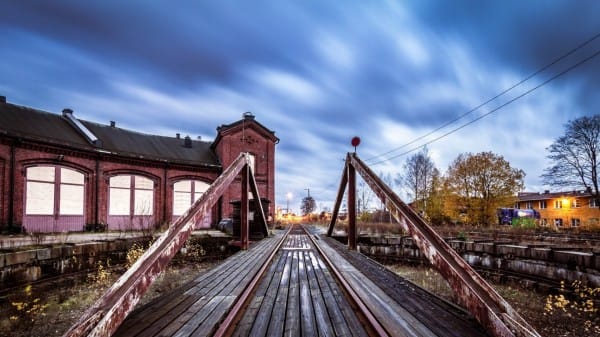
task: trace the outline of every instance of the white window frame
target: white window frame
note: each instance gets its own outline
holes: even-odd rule
[[[556,199],[558,200],[554,200],[554,209],[561,209],[563,208],[562,201],[561,199]]]
[[[184,180],[179,180],[173,184],[173,216],[180,216],[184,214],[195,201],[199,199],[204,192],[210,187],[210,184],[201,180],[193,179],[188,179]],[[183,209],[183,205],[186,205],[185,209]],[[189,187],[184,185],[189,184]],[[182,203],[181,206],[178,202]]]
[[[542,209],[546,209],[547,207],[547,201],[545,200],[540,200],[539,203],[539,208]]]
[[[119,174],[109,177],[109,208],[108,212],[109,216],[152,216],[154,211],[154,203],[155,193],[153,180],[142,175],[128,174]]]
[[[578,218],[571,218],[571,227],[579,227],[581,223],[581,220]]]

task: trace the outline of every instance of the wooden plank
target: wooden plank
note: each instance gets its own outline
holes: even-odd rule
[[[272,314],[270,320],[269,328],[267,332],[267,336],[281,336],[284,334],[285,324],[285,317],[287,310],[287,305],[289,289],[292,264],[292,257],[293,253],[289,251],[285,251],[285,263],[281,275],[277,297],[273,306]]]
[[[299,276],[299,255],[298,251],[292,251],[292,261],[290,273],[290,285],[288,293],[288,300],[286,312],[285,327],[284,335],[287,337],[299,337],[301,329],[300,320],[300,309]]]
[[[287,259],[287,254],[281,254],[280,252],[275,269],[270,275],[265,276],[264,282],[268,282],[269,285],[265,294],[260,308],[255,317],[255,321],[250,332],[250,336],[264,336],[266,333],[270,322],[274,304],[279,290],[279,286],[283,269]]]
[[[303,337],[313,337],[318,335],[314,314],[307,274],[306,265],[304,258],[304,254],[300,253],[298,258],[299,264],[298,273],[300,300],[300,307],[301,333]]]
[[[347,318],[339,307],[342,306],[346,307],[346,310],[349,314],[353,312],[348,302],[341,296],[337,299],[331,287],[332,285],[337,286],[337,284],[331,275],[328,271],[323,261],[316,255],[311,259],[315,273],[316,279],[318,283],[332,323],[332,327],[336,336],[366,336],[367,335],[357,317],[353,315]]]
[[[262,282],[260,282],[254,295],[248,306],[244,315],[238,324],[236,329],[233,334],[234,337],[249,336],[253,324],[255,320],[255,317],[259,310],[261,306],[270,283],[266,281],[268,277],[265,277]],[[277,267],[277,263],[272,263],[269,269],[268,274],[269,275],[274,272]]]
[[[332,323],[324,301],[322,292],[316,277],[313,267],[313,258],[316,258],[313,252],[306,251],[303,253],[306,264],[307,277],[309,284],[317,330],[319,336],[333,336]]]

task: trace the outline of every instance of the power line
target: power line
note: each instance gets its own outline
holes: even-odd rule
[[[600,50],[580,61],[536,86],[530,89],[506,102],[486,113],[440,136],[421,145],[416,147],[397,155],[369,164],[372,165],[376,165],[399,157],[407,154],[441,139],[483,118],[493,113],[519,99],[527,95],[554,80],[576,68],[586,62],[594,58],[600,54]]]
[[[386,152],[369,158],[364,161],[368,162],[397,151],[410,145],[415,143],[420,140],[427,137],[440,130],[452,124],[470,114],[507,93],[517,87],[559,62],[571,55],[596,39],[600,36],[600,32],[590,38],[556,59],[532,73],[512,86],[504,90],[500,93],[489,99],[472,109],[445,123],[433,130],[405,144]],[[388,159],[392,159],[410,152],[414,151],[414,149]],[[424,145],[417,147],[417,149],[423,146]],[[425,144],[432,143],[429,142]],[[386,161],[383,160],[379,162]],[[477,120],[482,118],[478,118]]]

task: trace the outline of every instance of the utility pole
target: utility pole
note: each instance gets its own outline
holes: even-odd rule
[[[305,188],[305,189],[307,192],[307,197],[310,198],[310,189],[309,188]]]

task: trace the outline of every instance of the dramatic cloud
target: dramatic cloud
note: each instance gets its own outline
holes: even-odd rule
[[[0,56],[0,93],[12,102],[59,113],[65,106],[74,109],[79,117],[103,123],[114,120],[123,127],[143,132],[171,135],[178,133],[213,138],[216,126],[237,121],[246,110],[254,113],[258,121],[276,132],[281,141],[277,148],[276,191],[277,205],[286,205],[286,192],[295,194],[291,204],[296,211],[308,187],[320,206],[330,207],[336,193],[346,151],[351,151],[350,140],[355,134],[363,138],[358,154],[372,164],[375,171],[394,176],[399,173],[408,152],[426,144],[438,168],[443,172],[459,153],[491,151],[505,157],[513,166],[525,170],[527,190],[538,191],[552,187],[543,186],[539,177],[547,164],[545,148],[563,132],[563,125],[572,118],[600,113],[600,56],[595,57],[547,84],[542,83],[600,51],[600,36],[521,85],[478,109],[473,109],[600,33],[600,2],[592,0],[572,1],[429,1],[368,3],[361,1],[330,2],[316,1],[208,1],[180,1],[175,4],[143,1],[114,2],[48,1],[8,2],[0,10]],[[436,132],[432,131],[456,119]]]

